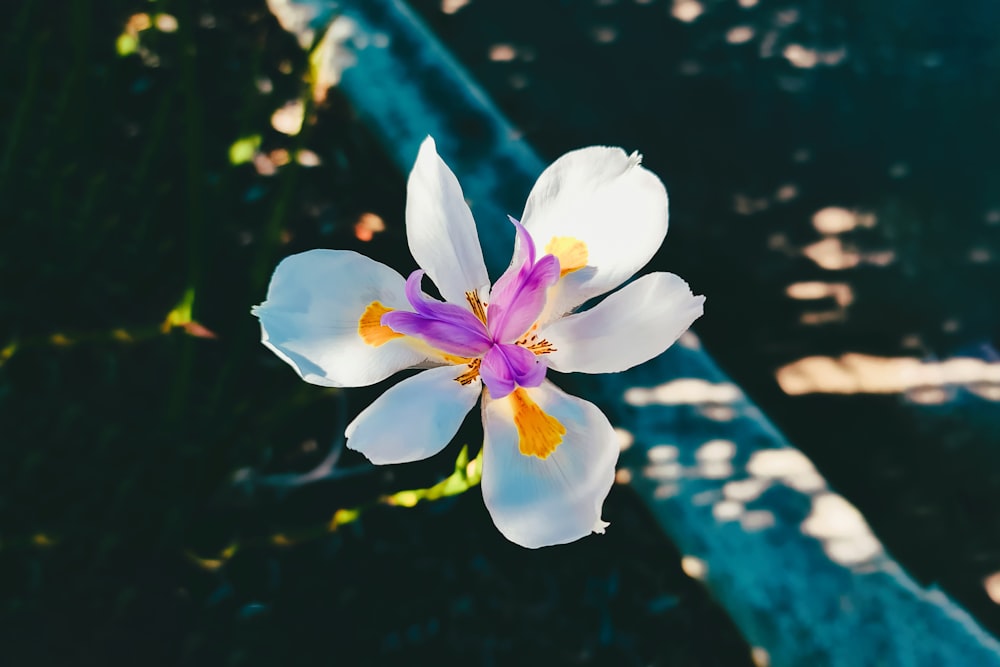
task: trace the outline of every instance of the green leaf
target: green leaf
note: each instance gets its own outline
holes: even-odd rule
[[[124,57],[128,56],[136,52],[138,48],[138,37],[127,32],[120,34],[116,41],[116,50],[119,56]]]
[[[385,498],[386,504],[408,507],[413,507],[419,502],[425,500],[431,501],[446,497],[458,495],[467,491],[480,483],[481,477],[482,449],[476,458],[470,462],[468,456],[468,445],[464,445],[456,459],[454,472],[442,481],[430,487],[425,488],[400,491]]]
[[[257,134],[245,137],[237,140],[229,147],[229,160],[232,165],[237,165],[251,162],[261,143],[261,135]]]

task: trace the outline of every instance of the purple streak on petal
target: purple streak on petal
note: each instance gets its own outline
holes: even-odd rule
[[[539,386],[544,380],[547,368],[546,363],[530,351],[517,345],[505,344],[497,344],[492,347],[483,358],[480,368],[480,375],[493,398],[501,398],[512,392],[516,386],[531,387]]]
[[[503,398],[512,392],[516,386],[512,372],[500,346],[494,346],[483,356],[479,371],[482,379],[493,398]]]
[[[398,333],[418,337],[437,349],[451,354],[476,357],[487,351],[492,342],[486,327],[472,313],[458,305],[437,301],[422,293],[420,286],[424,271],[418,270],[410,274],[406,282],[406,297],[416,312],[390,311],[382,316],[381,323]]]
[[[536,257],[536,249],[532,238],[520,221],[509,215],[508,216],[509,221],[515,225],[516,231],[515,244],[512,259],[512,265],[526,252],[527,257],[523,258],[521,263],[534,264]]]
[[[419,338],[438,350],[463,357],[477,357],[489,348],[490,342],[484,336],[447,322],[404,311],[392,311],[383,315],[381,322],[395,332]]]
[[[517,244],[526,255],[520,267],[514,262],[495,284],[491,292],[488,314],[489,331],[495,342],[512,342],[527,331],[541,313],[544,307],[548,288],[560,278],[560,267],[558,259],[552,255],[546,255],[535,263],[536,250],[530,235],[518,221],[510,218],[517,229]],[[516,251],[515,257],[520,253]]]
[[[536,387],[542,384],[546,374],[547,366],[542,357],[523,347],[509,344],[498,345],[503,351],[513,372],[515,382],[521,387]]]

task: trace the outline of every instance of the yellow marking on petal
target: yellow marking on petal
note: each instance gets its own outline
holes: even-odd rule
[[[358,331],[365,343],[374,347],[380,346],[391,340],[406,337],[405,335],[394,331],[389,327],[381,324],[383,314],[394,311],[375,300],[368,306],[359,320]],[[469,364],[473,361],[469,358],[448,353],[438,349],[415,337],[409,337],[406,341],[432,358],[436,358],[446,363],[457,365]]]
[[[589,254],[586,244],[578,239],[571,237],[553,237],[544,249],[546,253],[556,256],[560,263],[560,278],[585,267],[589,258]]]
[[[405,336],[396,332],[387,326],[381,325],[381,319],[384,314],[393,310],[385,306],[378,301],[373,301],[365,310],[359,321],[358,332],[365,343],[374,347],[380,346],[393,339]]]
[[[513,412],[513,419],[519,435],[519,452],[526,456],[535,456],[544,460],[555,451],[566,433],[566,428],[555,418],[545,413],[530,397],[524,388],[518,387],[508,396]]]
[[[469,291],[465,293],[466,298],[469,303],[473,313],[484,325],[487,323],[486,314],[486,309],[485,304],[483,304],[477,292],[473,291]]]

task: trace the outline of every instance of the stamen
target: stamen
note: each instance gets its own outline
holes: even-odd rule
[[[469,370],[456,378],[456,381],[465,386],[473,382],[477,378],[479,377],[479,371],[481,363],[481,360],[477,358],[469,362],[468,365]]]
[[[358,323],[358,332],[365,343],[374,347],[380,346],[393,339],[405,336],[394,331],[389,327],[381,324],[381,319],[384,314],[393,310],[385,306],[378,301],[374,301],[367,306]]]
[[[571,237],[553,237],[544,249],[546,253],[556,256],[560,264],[560,278],[585,267],[589,258],[589,254],[586,244],[578,239]]]
[[[533,340],[537,337],[533,337],[529,344],[523,345],[528,349],[537,355],[547,354],[552,352],[556,352],[557,350],[550,342],[545,339],[539,340]]]
[[[524,388],[518,387],[509,396],[510,403],[513,413],[513,419],[519,435],[519,450],[522,455],[529,456],[535,456],[543,460],[549,457],[558,447],[567,431],[565,427],[555,418],[545,413],[530,397]]]
[[[465,293],[466,298],[471,308],[473,313],[484,325],[487,323],[486,314],[486,304],[483,304],[477,292],[475,291],[470,291]]]
[[[522,338],[516,341],[516,344],[529,350],[538,355],[547,354],[558,350],[546,339],[539,340],[537,334],[531,333],[539,328],[537,322]]]

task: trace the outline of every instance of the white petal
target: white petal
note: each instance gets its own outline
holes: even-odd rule
[[[393,339],[377,347],[366,344],[358,334],[359,320],[370,302],[377,301],[390,308],[410,309],[404,294],[404,279],[395,271],[384,265],[352,251],[313,250],[285,258],[274,271],[268,290],[267,300],[252,310],[261,322],[263,343],[294,368],[305,381],[326,386],[365,386],[381,381],[398,371],[419,364],[427,358],[423,349],[404,338]]]
[[[557,350],[545,356],[550,367],[561,372],[607,373],[623,371],[659,355],[677,340],[703,312],[704,296],[694,296],[686,282],[675,274],[653,272],[638,279],[587,311],[567,316],[552,323],[541,330],[539,337],[548,340]]]
[[[434,140],[428,136],[422,144],[408,181],[406,208],[407,237],[410,250],[417,263],[435,283],[444,299],[452,303],[466,305],[465,292],[488,288],[489,280],[472,214],[465,200],[458,180],[436,152]]]
[[[549,381],[526,392],[545,412],[559,421],[567,431],[557,449],[545,459],[521,454],[510,399],[490,399],[484,394],[483,415],[485,437],[482,485],[485,504],[499,530],[511,541],[529,549],[570,542],[594,532],[602,532],[607,524],[601,520],[601,507],[613,483],[619,448],[615,433],[604,414],[594,404],[564,393]]]
[[[403,463],[425,459],[441,451],[455,436],[464,418],[472,408],[481,392],[481,382],[477,380],[465,385],[455,380],[467,369],[463,366],[444,366],[423,371],[390,388],[356,417],[346,429],[347,446],[362,453],[375,464]]]
[[[558,316],[575,308],[588,299],[614,289],[646,264],[660,247],[668,228],[668,200],[666,190],[657,176],[640,166],[641,155],[628,155],[621,148],[589,147],[568,153],[558,159],[543,172],[529,195],[522,220],[542,254],[553,238],[566,237],[578,239],[586,244],[588,259],[585,268],[566,274],[551,294],[553,315]]]

